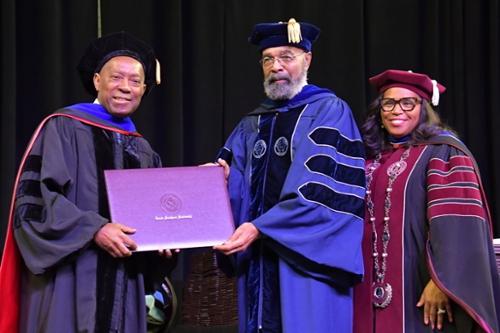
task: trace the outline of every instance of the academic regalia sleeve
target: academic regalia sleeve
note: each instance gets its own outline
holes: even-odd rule
[[[358,130],[350,109],[341,99],[331,98],[327,102],[310,104],[299,120],[292,142],[292,161],[278,203],[253,221],[261,233],[264,240],[285,260],[302,273],[342,286],[349,286],[360,281],[363,272],[361,246],[363,227],[365,183],[364,166],[364,149]]]
[[[217,155],[217,159],[220,158],[226,161],[230,166],[230,172],[228,182],[228,190],[230,199],[232,214],[234,219],[235,227],[247,220],[248,214],[248,206],[245,198],[249,194],[245,194],[249,187],[245,179],[246,157],[247,153],[245,128],[249,125],[244,119],[235,127],[222,148]],[[235,264],[233,256],[226,256],[217,251],[216,255],[218,267],[229,276],[235,275]]]
[[[78,168],[84,166],[95,165],[95,161],[84,161],[80,159],[89,159],[94,156],[92,152],[92,138],[84,136],[89,134],[84,131],[79,131],[73,126],[67,126],[68,122],[76,121],[63,117],[58,117],[48,121],[39,137],[35,140],[33,146],[24,166],[16,191],[16,199],[14,215],[14,233],[18,247],[26,265],[33,274],[40,274],[89,244],[93,239],[94,235],[107,220],[92,210],[82,210],[75,205],[77,191],[95,191],[91,187],[83,189],[77,187],[83,185],[78,182],[77,172]],[[82,155],[78,154],[77,150],[81,152],[87,150],[88,154]],[[88,169],[89,174],[97,171]],[[73,196],[72,200],[68,199]]]
[[[429,236],[427,244],[427,261],[431,276],[435,283],[486,332],[498,332],[500,328],[500,284],[496,268],[488,210],[478,171],[472,156],[467,155],[464,151],[448,145],[435,146],[436,156],[430,160],[427,173],[427,189],[428,193],[427,212],[429,220]]]
[[[242,223],[248,221],[249,215],[250,179],[251,167],[252,149],[255,138],[257,136],[254,128],[255,124],[249,117],[246,117],[236,126],[226,141],[224,146],[219,153],[218,157],[223,159],[230,164],[230,172],[228,182],[228,190],[230,198],[233,216],[235,221],[236,227]]]

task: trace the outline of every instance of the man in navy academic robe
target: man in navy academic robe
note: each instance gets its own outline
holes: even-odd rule
[[[352,286],[361,280],[363,272],[361,249],[365,187],[363,144],[350,109],[346,103],[330,91],[307,83],[307,71],[312,60],[311,46],[318,36],[319,28],[307,23],[297,23],[293,19],[286,23],[257,24],[250,39],[262,52],[261,62],[264,75],[264,86],[267,98],[259,107],[242,119],[230,136],[220,154],[219,163],[224,166],[230,165],[228,184],[237,229],[227,242],[214,248],[228,255],[236,253],[236,268],[239,290],[240,333],[269,332],[329,332],[352,332]]]

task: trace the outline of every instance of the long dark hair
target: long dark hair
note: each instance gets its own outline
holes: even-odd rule
[[[383,96],[381,95],[371,103],[369,107],[369,111],[366,119],[361,128],[362,135],[364,140],[367,156],[369,158],[373,158],[380,152],[390,148],[390,144],[387,138],[388,132],[383,128],[380,113],[381,111],[380,102]],[[412,133],[411,138],[406,144],[411,145],[425,141],[432,137],[437,135],[445,130],[452,131],[449,127],[442,122],[438,114],[427,100],[423,99],[422,102],[419,123]]]

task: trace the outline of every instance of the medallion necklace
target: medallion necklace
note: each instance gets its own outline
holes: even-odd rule
[[[389,231],[390,217],[392,185],[400,174],[406,169],[407,165],[406,161],[410,152],[410,148],[407,148],[400,157],[400,160],[391,164],[387,170],[388,182],[385,192],[384,207],[383,228],[381,238],[381,258],[380,260],[378,235],[375,223],[375,209],[372,197],[371,185],[373,178],[373,174],[378,167],[380,167],[381,154],[379,153],[366,171],[366,184],[367,188],[366,195],[366,203],[369,216],[369,222],[372,227],[372,253],[374,265],[375,276],[375,280],[372,285],[372,301],[375,307],[385,308],[390,304],[392,297],[392,287],[389,283],[385,282],[385,276],[387,269],[388,246],[390,238],[390,231]]]

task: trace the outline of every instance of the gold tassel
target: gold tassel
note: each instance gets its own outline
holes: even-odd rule
[[[156,78],[156,83],[158,86],[161,82],[161,75],[160,64],[158,60],[159,59],[155,59],[156,63],[156,74],[155,72]]]
[[[289,18],[291,19],[288,22],[287,28],[288,34],[288,42],[291,43],[298,43],[302,40],[300,24],[293,18]]]

